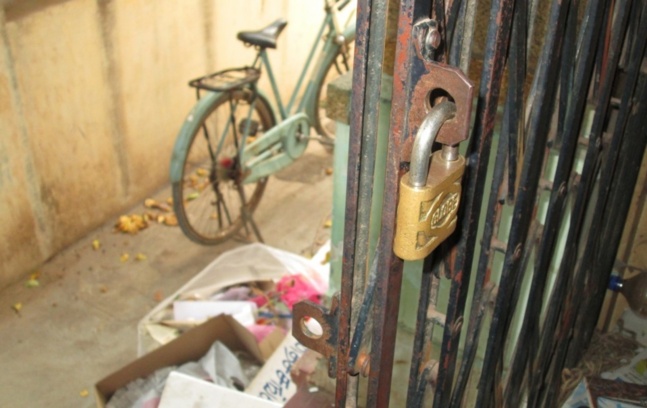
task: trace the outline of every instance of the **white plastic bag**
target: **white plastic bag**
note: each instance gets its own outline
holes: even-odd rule
[[[176,337],[176,329],[165,327],[159,324],[173,309],[169,307],[173,301],[180,299],[207,299],[216,292],[230,286],[253,281],[260,281],[277,280],[287,274],[298,274],[304,276],[314,288],[324,294],[328,288],[329,280],[329,264],[322,265],[321,261],[314,261],[295,254],[259,243],[254,243],[231,250],[221,255],[177,291],[159,304],[138,323],[138,353],[140,357]],[[149,334],[155,332],[157,340]]]

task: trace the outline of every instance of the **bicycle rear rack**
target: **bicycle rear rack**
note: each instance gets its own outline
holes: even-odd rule
[[[239,88],[245,85],[256,82],[260,76],[260,70],[252,67],[243,67],[239,68],[234,68],[221,71],[189,81],[190,86],[195,88],[218,92],[224,92]]]

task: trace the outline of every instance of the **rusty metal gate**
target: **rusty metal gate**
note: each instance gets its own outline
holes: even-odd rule
[[[341,291],[327,309],[303,302],[295,308],[295,334],[329,359],[329,375],[336,380],[335,406],[389,406],[397,320],[404,259],[424,258],[406,406],[552,407],[557,406],[562,368],[575,366],[590,341],[615,258],[647,140],[647,73],[644,61],[647,36],[647,6],[642,0],[494,0],[485,3],[474,0],[402,0],[399,6],[391,114],[379,240],[375,254],[368,253],[368,238],[386,27],[387,1],[358,1]],[[305,335],[298,316],[315,318],[325,330],[321,338]],[[436,294],[443,280],[449,292],[447,305],[438,305]],[[439,349],[432,350],[432,330],[439,325],[443,331]],[[481,36],[476,28],[480,15],[487,16]],[[436,147],[429,166],[429,149],[434,141]],[[441,320],[433,310],[446,310]]]

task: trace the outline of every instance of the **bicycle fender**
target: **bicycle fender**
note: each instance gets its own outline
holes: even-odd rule
[[[182,180],[183,162],[188,150],[192,136],[196,131],[198,127],[210,110],[211,106],[224,94],[221,92],[206,92],[203,97],[199,99],[187,116],[179,132],[173,149],[170,166],[170,178],[172,184]]]
[[[281,118],[281,117],[276,108],[275,104],[270,103],[271,98],[269,98],[267,93],[257,88],[256,91],[259,98],[264,100],[265,104],[269,107],[271,111],[270,113],[272,116],[272,122],[276,124],[280,123],[275,119],[277,118]]]

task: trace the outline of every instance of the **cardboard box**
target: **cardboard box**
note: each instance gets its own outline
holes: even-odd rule
[[[138,378],[147,376],[159,369],[167,366],[180,365],[186,362],[199,360],[217,339],[233,351],[247,351],[260,362],[265,362],[282,342],[284,335],[280,329],[273,330],[259,345],[251,333],[230,316],[222,315],[209,320],[201,325],[190,330],[171,342],[143,356],[104,378],[95,384],[95,391],[97,407],[104,408],[106,403],[116,390]]]

